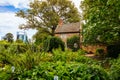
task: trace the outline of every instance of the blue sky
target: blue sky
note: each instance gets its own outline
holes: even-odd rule
[[[29,5],[30,0],[0,0],[0,40],[4,35],[5,37],[5,34],[9,32],[13,34],[14,35],[14,39],[16,39],[17,30],[18,31],[24,31],[22,30],[21,30],[18,28],[20,24],[22,24],[26,22],[24,19],[17,17],[15,15],[16,12],[21,9],[27,9],[28,7],[28,3]],[[32,38],[33,34],[35,34],[35,32],[37,31],[33,30],[29,29],[31,30],[26,30],[27,34],[30,39]]]
[[[11,5],[6,5],[8,6],[0,6],[0,12],[10,12],[8,11],[12,12],[15,12],[19,10],[19,8],[15,8],[15,7]]]
[[[28,5],[31,0],[0,0],[0,40],[1,38],[2,37],[7,33],[9,32],[13,34],[14,35],[14,39],[16,39],[16,35],[17,31],[23,31],[18,28],[20,24],[22,24],[26,22],[24,19],[20,18],[15,16],[15,12],[16,12],[21,9],[27,9],[28,7]],[[26,30],[28,37],[31,39],[33,35],[34,35],[36,31],[34,30],[28,29],[30,30]],[[80,0],[73,0],[73,1],[78,8],[79,6]]]

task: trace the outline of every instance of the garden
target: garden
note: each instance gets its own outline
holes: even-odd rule
[[[38,49],[34,44],[34,46],[30,44],[13,42],[14,43],[9,43],[5,41],[1,41],[0,44],[0,80],[119,80],[120,76],[120,59],[119,57],[115,59],[113,58],[107,57],[103,59],[99,60],[90,58],[85,56],[87,54],[86,51],[81,50],[73,51],[69,49],[62,50],[60,47],[56,49],[56,48],[53,49],[49,51],[42,51]]]
[[[32,43],[28,41],[29,42],[23,42],[19,40],[14,41],[13,37],[14,36],[9,33],[0,41],[0,80],[120,80],[120,40],[120,1],[118,0],[82,0],[80,3],[78,10],[76,6],[70,1],[74,1],[72,0],[33,0],[35,1],[29,3],[29,7],[26,9],[19,10],[16,12],[16,16],[22,18],[26,20],[26,23],[19,26],[20,29],[24,29],[24,31],[27,29],[36,29],[37,31],[35,35],[34,35],[32,39],[36,41]],[[63,41],[59,38],[58,38],[54,36],[58,35],[55,31],[57,27],[62,25],[63,24],[59,25],[61,18],[64,24],[80,22],[80,28],[78,28],[79,32],[79,37],[76,37],[68,38],[66,42],[67,42],[67,48],[65,48],[65,45]],[[107,46],[107,51],[106,55],[103,54],[105,50],[101,49],[97,49],[95,54],[96,54],[95,58],[84,56],[88,53],[80,48],[80,41],[84,44],[92,44],[90,45],[98,44],[102,44]],[[64,32],[62,30],[59,37],[61,37],[61,34],[66,34],[69,32]],[[70,32],[70,33],[75,34],[74,32]],[[69,28],[65,29],[68,30]],[[78,12],[81,11],[80,13]],[[62,37],[65,38],[67,37]]]

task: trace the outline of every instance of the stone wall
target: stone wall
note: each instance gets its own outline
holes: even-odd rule
[[[84,45],[81,46],[83,50],[87,51],[89,53],[95,53],[96,51],[96,49],[100,48],[104,49],[105,53],[107,53],[107,47],[103,45],[89,45],[83,46]]]
[[[66,34],[56,34],[54,35],[62,39],[63,42],[65,42],[65,46],[67,47],[67,39],[75,35],[79,36],[79,33],[70,33]]]

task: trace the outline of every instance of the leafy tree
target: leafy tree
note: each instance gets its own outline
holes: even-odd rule
[[[26,24],[22,24],[21,27],[24,26],[24,28],[34,28],[38,30],[44,29],[46,33],[47,32],[50,35],[54,36],[54,33],[60,19],[62,19],[64,23],[77,22],[80,20],[78,11],[77,9],[71,1],[67,0],[43,0],[45,1],[33,0],[35,1],[31,2],[29,6],[30,8],[26,10],[21,10],[16,13],[17,15],[18,16],[27,20],[27,23]]]
[[[13,37],[14,37],[12,33],[7,33],[4,37],[3,39],[8,41],[9,42],[13,42]]]
[[[33,37],[34,41],[35,39],[35,44],[40,45],[42,45],[43,41],[47,38],[49,34],[43,31],[46,31],[43,29],[40,30],[39,29]]]
[[[83,29],[84,42],[89,43],[103,43],[108,45],[109,44],[118,44],[120,41],[120,1],[118,0],[84,0],[81,4],[81,6],[83,13],[82,12],[83,19],[85,22],[84,27],[83,25],[84,31]]]

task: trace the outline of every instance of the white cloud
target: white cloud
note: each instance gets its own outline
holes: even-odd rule
[[[15,1],[11,0],[0,0],[0,5],[2,6],[6,6],[11,5],[15,7],[16,8],[28,8],[28,5],[31,0],[13,0]]]
[[[0,13],[0,37],[5,35],[6,33],[11,32],[13,34],[15,35],[13,36],[16,36],[16,32],[19,31],[18,26],[23,23],[25,23],[25,20],[21,18],[15,16],[15,13],[11,12],[3,12],[5,13]],[[28,5],[30,1],[34,1],[32,0],[0,0],[0,6],[6,6],[10,5],[15,7],[16,8],[22,8],[20,9],[24,8],[28,8]],[[36,31],[34,30],[28,30],[27,33],[29,36],[30,39],[31,37]],[[78,9],[79,9],[80,1],[82,0],[72,0],[75,4]]]
[[[18,26],[18,24],[26,22],[25,21],[25,20],[21,18],[15,16],[15,13],[10,12],[6,12],[4,13],[0,13],[0,26],[9,26],[10,27]],[[13,25],[14,25],[15,26],[13,26]]]
[[[16,39],[16,32],[21,30],[18,29],[18,27],[19,25],[26,22],[25,21],[25,20],[21,18],[15,16],[15,13],[11,12],[7,13],[7,12],[3,13],[0,13],[0,37],[4,36],[5,34],[9,32],[13,34],[14,35],[14,39]],[[28,30],[27,33],[29,36],[28,36],[30,39],[35,32],[35,30]]]
[[[11,5],[15,7],[16,8],[28,8],[29,2],[34,1],[32,0],[13,0],[15,1],[11,0],[1,0],[0,3],[1,6]],[[77,7],[78,8],[79,8],[80,2],[80,1],[84,1],[82,0],[70,0],[74,2]]]
[[[80,8],[80,5],[81,1],[84,1],[82,0],[72,0],[73,3],[74,1],[75,6],[78,8],[79,12],[82,12]]]

